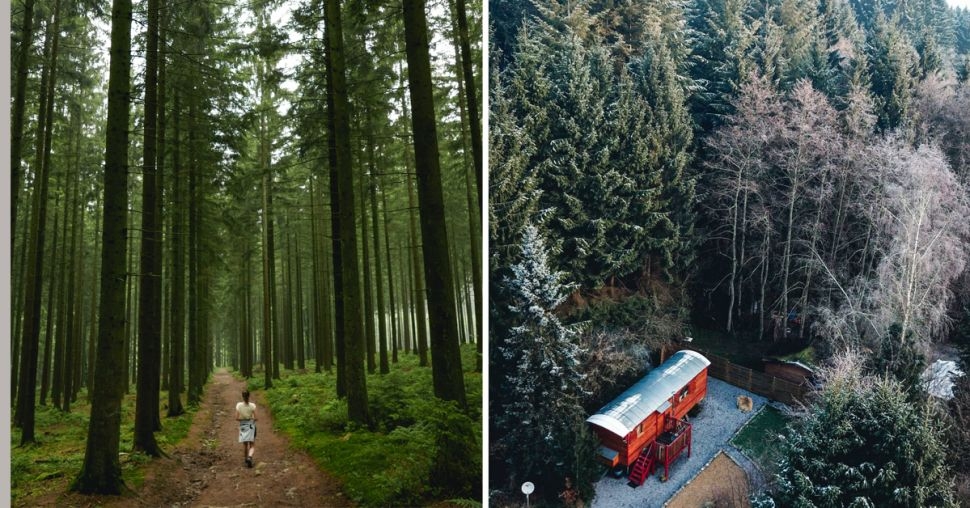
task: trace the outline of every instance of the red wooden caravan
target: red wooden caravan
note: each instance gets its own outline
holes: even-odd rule
[[[630,467],[630,481],[639,485],[652,471],[653,467],[662,464],[667,468],[685,447],[689,457],[692,428],[684,419],[685,415],[705,397],[707,388],[707,372],[710,362],[701,354],[687,349],[676,353],[611,402],[587,419],[600,441],[599,458],[611,467],[622,466]]]

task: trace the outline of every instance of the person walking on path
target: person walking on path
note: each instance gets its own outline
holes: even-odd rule
[[[243,443],[244,447],[244,459],[247,467],[253,468],[253,456],[255,449],[256,425],[256,404],[249,401],[250,394],[247,389],[242,392],[243,401],[237,403],[235,415],[236,419],[239,423],[239,442]]]

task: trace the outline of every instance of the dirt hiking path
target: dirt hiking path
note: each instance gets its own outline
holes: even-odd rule
[[[306,454],[289,448],[288,440],[274,429],[272,417],[261,395],[254,393],[250,400],[257,404],[257,434],[253,468],[245,467],[242,443],[238,443],[238,424],[235,419],[235,404],[240,401],[245,382],[234,379],[224,368],[215,373],[195,416],[188,436],[174,449],[165,450],[169,457],[157,459],[147,466],[143,485],[121,497],[65,495],[56,500],[55,506],[158,507],[262,507],[290,506],[311,507],[348,507],[354,505],[342,494],[338,481],[319,469]]]

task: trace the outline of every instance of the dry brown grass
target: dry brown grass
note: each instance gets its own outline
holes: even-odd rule
[[[750,503],[748,499],[749,493],[748,478],[743,469],[722,452],[719,452],[707,467],[702,471],[668,502],[666,508],[696,508],[700,507],[721,508],[749,507]]]

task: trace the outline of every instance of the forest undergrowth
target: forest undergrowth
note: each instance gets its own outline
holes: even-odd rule
[[[64,412],[51,406],[37,406],[36,423],[38,443],[20,447],[20,428],[11,427],[11,500],[13,505],[29,505],[29,500],[56,491],[62,492],[67,490],[70,483],[82,466],[91,405],[86,400],[86,395],[83,390],[69,412]],[[144,466],[152,460],[146,454],[132,452],[135,405],[136,394],[132,392],[123,398],[120,449],[120,459],[124,483],[132,488],[140,487],[144,479]],[[162,417],[162,430],[154,436],[163,450],[168,450],[188,435],[195,410],[187,406],[185,414],[172,418]],[[160,400],[167,400],[167,391],[161,391]]]
[[[336,397],[336,373],[315,373],[312,362],[308,364],[307,373],[281,372],[282,380],[264,395],[272,411],[276,427],[288,436],[292,445],[305,451],[324,469],[342,480],[347,495],[362,506],[415,506],[447,501],[460,506],[477,505],[480,495],[482,424],[481,412],[482,388],[481,373],[464,370],[469,409],[467,414],[457,410],[451,402],[443,402],[432,394],[431,367],[420,367],[417,355],[403,354],[387,375],[369,374],[367,379],[371,424],[365,427],[349,422],[347,415],[347,402]],[[474,345],[462,345],[462,365],[474,367],[476,354]],[[257,375],[249,380],[249,390],[262,390],[261,376]]]

